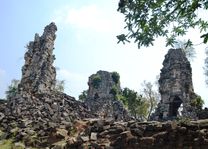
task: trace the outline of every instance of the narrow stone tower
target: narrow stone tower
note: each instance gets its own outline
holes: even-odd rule
[[[55,58],[54,54],[53,56],[54,42],[56,37],[55,33],[57,30],[56,24],[52,22],[51,24],[50,24],[45,27],[43,35],[41,37],[37,34],[35,34],[35,36],[34,41],[29,42],[28,47],[27,45],[28,50],[25,54],[25,64],[22,68],[22,78],[19,86],[19,90],[22,91],[26,91],[32,93],[42,93],[49,92],[54,89],[55,85],[56,75],[56,71],[54,66],[53,68],[53,63]]]
[[[161,95],[161,100],[156,111],[156,119],[173,119],[179,116],[179,115],[192,118],[195,118],[196,116],[194,109],[195,108],[192,108],[190,104],[192,100],[196,98],[196,94],[194,92],[192,81],[192,69],[190,63],[186,57],[186,56],[182,49],[170,49],[167,54],[166,53],[165,59],[163,62],[163,67],[161,70],[159,82],[160,88],[159,86],[159,91]]]

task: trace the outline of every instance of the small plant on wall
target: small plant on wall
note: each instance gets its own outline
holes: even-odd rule
[[[101,78],[100,75],[96,75],[98,74],[94,75],[92,79],[92,83],[93,87],[98,88],[101,82]]]
[[[112,78],[115,83],[118,84],[119,83],[120,77],[119,73],[115,72],[112,73]]]
[[[119,92],[116,86],[114,85],[110,91],[110,95],[111,94],[115,96],[119,93]]]

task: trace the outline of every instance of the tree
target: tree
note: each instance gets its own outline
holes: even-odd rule
[[[149,120],[152,113],[155,109],[158,103],[159,99],[159,95],[155,90],[154,92],[152,83],[144,81],[142,85],[143,87],[142,94],[143,92],[143,98],[145,98],[147,103],[149,104],[149,106],[147,120]]]
[[[148,104],[141,96],[137,94],[138,93],[134,91],[127,88],[124,88],[123,92],[122,90],[122,95],[125,99],[127,102],[127,106],[130,113],[134,118],[142,120],[147,120],[148,108],[149,105]]]
[[[55,90],[60,92],[64,92],[65,80],[56,80]]]
[[[79,100],[81,101],[85,101],[87,97],[88,90],[84,90],[79,96]]]
[[[119,92],[118,87],[115,85],[114,84],[110,91],[110,95],[111,93],[115,98],[117,94],[118,96]]]
[[[191,100],[191,103],[190,103],[193,108],[194,106],[197,110],[201,110],[203,106],[204,102],[205,101],[201,98],[202,97],[198,95],[195,99]]]
[[[18,86],[20,82],[19,80],[14,79],[10,82],[12,83],[8,86],[8,90],[4,93],[6,94],[6,98],[8,99],[15,96],[16,95],[18,90]]]
[[[185,40],[181,41],[182,40],[177,40],[175,44],[174,45],[175,48],[179,48],[183,50],[186,56],[189,61],[194,61],[192,60],[196,57],[196,53],[194,48],[192,44],[188,44],[188,46]]]
[[[198,16],[199,11],[208,10],[208,1],[202,0],[155,0],[157,1],[149,0],[120,0],[118,9],[125,17],[126,28],[128,32],[127,34],[122,34],[117,36],[118,40],[124,43],[129,39],[133,39],[138,45],[138,49],[142,46],[148,46],[153,45],[155,38],[161,36],[166,38],[166,46],[173,46],[176,41],[176,37],[185,35],[190,28],[194,28],[198,27],[201,33],[202,42],[207,44],[208,38],[208,33],[206,32],[208,28],[208,22],[203,18]],[[192,44],[191,40],[187,40],[187,45]]]

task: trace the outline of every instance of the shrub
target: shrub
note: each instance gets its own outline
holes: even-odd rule
[[[112,78],[115,83],[118,84],[119,83],[120,77],[119,73],[115,72],[112,73]]]
[[[97,74],[95,75],[94,75],[92,79],[92,83],[93,87],[98,88],[101,82],[101,77]]]
[[[116,86],[114,85],[110,91],[110,95],[111,94],[115,96],[117,95],[119,91],[118,90]]]
[[[85,101],[87,97],[88,90],[84,90],[79,96],[79,100],[81,101]]]
[[[191,106],[198,108],[196,109],[202,109],[203,103],[204,105],[204,100],[199,96],[198,95],[195,99],[191,100],[191,104],[190,102]]]

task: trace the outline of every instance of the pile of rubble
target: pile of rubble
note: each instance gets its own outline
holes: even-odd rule
[[[38,34],[35,35],[35,40],[28,45],[28,50],[25,55],[25,64],[22,69],[22,78],[20,84],[19,84],[17,93],[9,98],[4,104],[4,102],[0,103],[0,130],[4,132],[0,137],[2,139],[13,138],[17,142],[21,141],[30,146],[34,146],[38,147],[42,146],[46,146],[61,139],[57,134],[57,129],[60,128],[64,129],[69,130],[72,124],[75,119],[82,119],[88,117],[95,117],[96,114],[91,113],[85,105],[74,98],[63,93],[54,90],[56,79],[56,73],[55,69],[52,64],[55,58],[52,52],[54,48],[55,33],[57,29],[54,23],[49,24],[51,25],[46,26],[43,34],[40,38]]]
[[[122,122],[116,122],[109,120],[88,119],[82,122],[79,122],[85,129],[79,133],[79,134],[76,138],[74,143],[70,144],[69,143],[65,146],[71,149],[95,148],[96,149],[183,149],[204,149],[208,148],[208,120],[190,121],[176,121],[158,122],[154,121],[150,122],[138,122],[134,121]],[[77,128],[81,128],[80,124]]]
[[[154,121],[150,122],[142,122],[132,121],[127,111],[121,103],[114,96],[121,91],[120,84],[120,78],[118,74],[114,72],[99,71],[91,76],[88,83],[89,87],[87,96],[85,101],[81,102],[70,96],[55,90],[56,76],[56,71],[52,64],[56,57],[53,55],[54,43],[57,29],[56,24],[52,23],[46,26],[42,36],[36,34],[34,41],[28,43],[28,50],[25,55],[25,64],[22,69],[22,78],[18,88],[17,92],[6,101],[0,99],[0,148],[5,148],[5,142],[13,142],[12,146],[10,143],[10,148],[27,148],[31,147],[40,148],[63,149],[65,148],[76,149],[94,148],[97,149],[167,149],[185,148],[202,149],[208,148],[208,120],[194,121],[185,121],[185,118],[180,122],[174,121],[162,122],[162,123]],[[191,77],[191,69],[189,63],[180,50],[171,50],[166,57],[164,63],[164,67],[161,72],[160,85],[160,92],[162,96],[161,105],[156,111],[155,119],[177,116],[176,112],[182,103],[184,106],[183,113],[191,112],[188,107],[194,95]],[[207,110],[202,114],[206,116]]]

